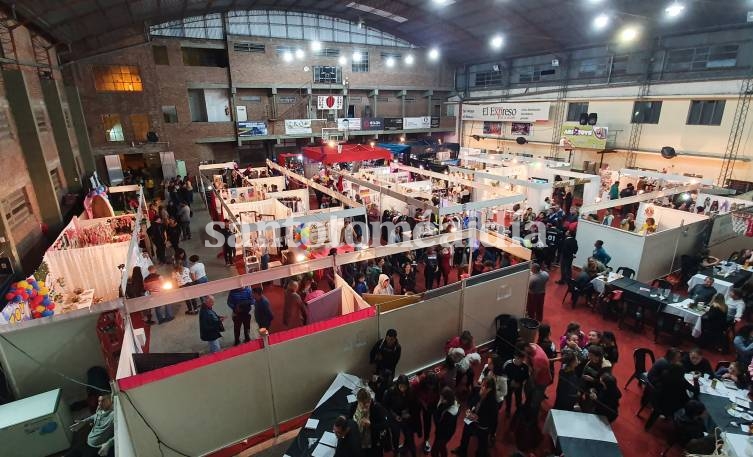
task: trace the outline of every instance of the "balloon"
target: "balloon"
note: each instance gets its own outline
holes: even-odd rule
[[[55,304],[53,303],[51,303],[45,307],[49,310],[54,310],[55,308]]]
[[[13,300],[14,302],[18,302],[17,303],[22,301],[22,297],[20,295],[16,295]]]
[[[47,309],[43,306],[36,306],[34,309],[35,312],[41,313]]]
[[[42,318],[43,317],[47,317],[50,316],[54,314],[54,311],[50,310],[45,310],[45,311],[41,313]]]
[[[32,298],[31,303],[35,305],[42,303],[42,302],[44,299],[45,298],[41,296],[37,296]]]
[[[10,292],[5,295],[5,296],[6,301],[12,301],[15,296],[16,295]]]
[[[38,286],[39,284],[40,288],[44,288],[45,286],[45,282],[43,281],[38,281]]]
[[[44,298],[43,296],[42,303],[45,305],[49,305],[51,302],[50,298],[46,296]]]
[[[40,288],[39,293],[42,295],[48,295],[49,293],[49,289],[45,287],[41,287],[43,288]]]

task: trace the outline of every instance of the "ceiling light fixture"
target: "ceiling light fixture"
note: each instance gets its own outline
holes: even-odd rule
[[[361,52],[357,51],[354,51],[352,55],[352,58],[354,62],[360,62],[362,58],[362,56]]]
[[[608,18],[610,17],[605,14],[600,14],[594,19],[593,24],[594,28],[597,30],[602,30],[608,26],[610,19]]]
[[[665,12],[669,18],[674,18],[679,16],[685,10],[685,5],[678,1],[675,1],[665,8]]]
[[[414,62],[414,58],[412,54],[408,54],[408,56],[407,54],[404,60],[407,65],[412,65]]]
[[[394,57],[388,57],[385,62],[386,66],[390,68],[394,67],[395,63],[395,61]]]
[[[302,60],[305,56],[305,54],[303,50],[299,48],[300,49],[296,49],[295,53],[295,57],[300,60],[301,58]]]
[[[294,57],[292,53],[289,51],[285,51],[282,56],[284,61],[286,62],[290,62],[292,61]]]
[[[638,30],[632,26],[628,26],[621,31],[619,35],[620,41],[625,42],[630,42],[636,39],[638,35]]]
[[[344,56],[340,56],[338,60],[338,63],[342,66],[348,65],[347,64],[347,58]]]
[[[310,47],[312,51],[317,52],[321,51],[322,47],[322,43],[320,41],[316,40],[311,42]]]
[[[495,35],[490,41],[490,45],[495,49],[499,49],[503,46],[504,41],[501,35]]]
[[[439,49],[435,48],[433,48],[429,51],[428,55],[430,60],[434,61],[438,60],[440,54]]]

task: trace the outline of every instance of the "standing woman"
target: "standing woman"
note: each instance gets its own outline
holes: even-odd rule
[[[362,457],[383,457],[384,444],[389,437],[387,433],[387,413],[381,405],[373,400],[370,391],[364,387],[358,390],[356,397],[357,401],[351,410],[351,414],[353,421],[358,426],[362,453]]]
[[[307,321],[307,307],[298,293],[299,285],[297,281],[290,281],[287,286],[285,294],[283,314],[283,323],[286,328],[293,328],[306,325]]]
[[[431,457],[448,457],[447,444],[452,438],[456,430],[459,405],[456,400],[453,389],[449,387],[444,387],[441,392],[440,396],[440,400],[434,413],[435,433],[435,437],[431,452]]]
[[[427,370],[424,374],[419,377],[419,382],[414,385],[414,392],[418,401],[421,412],[422,423],[423,429],[417,431],[422,431],[424,440],[424,453],[428,454],[431,450],[430,441],[429,441],[431,432],[432,420],[440,398],[440,385],[439,380],[435,372],[431,370]]]
[[[437,282],[439,286],[442,278],[444,281],[444,285],[449,285],[449,275],[452,267],[451,266],[452,255],[448,247],[444,247],[441,252],[439,256],[439,267],[440,277]]]
[[[619,358],[618,346],[617,346],[615,334],[611,331],[604,331],[601,338],[601,344],[604,350],[604,357],[614,366],[617,362]]]
[[[405,263],[402,268],[400,275],[400,281],[401,290],[402,294],[411,293],[416,293],[416,274],[411,264],[409,263]]]
[[[173,266],[172,279],[176,286],[180,288],[188,286],[192,284],[189,269],[177,262]],[[185,301],[187,309],[185,313],[191,315],[199,313],[199,306],[196,299],[190,299]]]

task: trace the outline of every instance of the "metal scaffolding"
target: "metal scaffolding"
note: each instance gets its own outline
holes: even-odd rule
[[[737,104],[721,168],[717,183],[720,186],[726,186],[728,180],[732,177],[746,123],[748,113],[753,95],[753,74],[749,74],[747,78],[742,81]]]

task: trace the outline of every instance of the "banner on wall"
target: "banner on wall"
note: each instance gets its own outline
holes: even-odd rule
[[[338,131],[356,131],[361,130],[361,118],[337,118],[337,125]]]
[[[312,134],[311,119],[293,119],[291,120],[285,120],[285,132],[287,135],[306,134]]]
[[[462,120],[481,121],[502,121],[529,122],[544,121],[549,119],[550,102],[537,102],[535,103],[497,103],[475,104],[462,104]]]
[[[513,122],[511,125],[511,135],[516,136],[527,136],[531,135],[531,131],[532,125],[531,123],[517,123]]]
[[[439,128],[440,126],[440,117],[432,116],[430,119],[430,127],[433,128]]]
[[[238,137],[244,137],[263,136],[268,135],[267,127],[266,123],[262,122],[248,121],[243,122],[238,122]]]
[[[338,110],[343,109],[343,102],[344,96],[339,96],[328,95],[324,96],[317,96],[317,108],[320,110]]]
[[[494,135],[502,135],[502,122],[483,121],[483,134]]]
[[[608,132],[608,128],[604,127],[585,125],[581,125],[577,123],[565,123],[562,128],[562,138],[574,148],[593,149],[605,150]]]
[[[403,128],[403,118],[384,118],[384,130],[402,130]]]
[[[403,118],[403,126],[405,130],[412,129],[429,129],[431,126],[431,118],[427,116],[421,117],[407,117]]]
[[[384,118],[375,118],[365,117],[361,119],[361,126],[362,130],[371,131],[379,131],[384,130]]]

